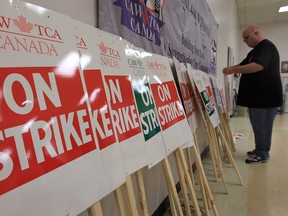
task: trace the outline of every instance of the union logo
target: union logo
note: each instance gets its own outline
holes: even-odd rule
[[[164,0],[116,0],[113,4],[122,8],[121,17],[121,24],[125,26],[135,33],[146,38],[148,40],[159,46],[161,45],[161,35],[160,28],[164,26],[163,18],[163,14]]]

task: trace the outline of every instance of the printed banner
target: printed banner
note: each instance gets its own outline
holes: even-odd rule
[[[140,118],[141,125],[149,160],[148,167],[150,168],[155,165],[159,162],[163,160],[167,155],[166,150],[162,136],[160,124],[157,114],[156,107],[154,100],[153,94],[146,73],[144,64],[143,60],[143,56],[147,54],[145,51],[138,49],[127,42],[125,42],[125,52],[128,64],[132,71],[131,75],[132,87],[133,88],[136,101]]]
[[[79,22],[75,22],[75,37],[80,58],[82,73],[81,73],[83,82],[87,90],[88,102],[91,112],[91,121],[95,138],[98,142],[107,178],[107,183],[109,188],[109,192],[113,191],[124,183],[126,179],[125,170],[119,143],[117,141],[116,134],[113,125],[112,114],[106,94],[105,86],[102,72],[100,68],[100,60],[95,39],[98,35],[98,31],[92,26]]]
[[[0,64],[0,89],[2,93],[0,97],[1,112],[0,117],[0,203],[1,215],[27,215],[31,216],[76,215],[106,195],[108,191],[103,165],[93,134],[84,90],[79,73],[79,59],[73,36],[73,28],[71,18],[59,14],[34,5],[22,2],[1,0],[0,17],[0,56],[2,60]]]
[[[174,80],[168,59],[167,57],[162,56],[155,54],[147,54],[145,58],[144,57],[145,62],[146,70],[149,80],[155,101],[157,112],[159,119],[167,152],[169,154],[177,148],[182,145],[189,143],[193,143],[193,137],[186,118],[184,109],[180,100]]]
[[[206,1],[200,0],[170,1],[158,0],[100,0],[98,14],[99,28],[106,31],[122,37],[134,45],[142,48],[150,52],[159,54],[170,57],[175,57],[181,62],[191,64],[194,68],[199,69],[207,73],[216,75],[216,62],[218,26]]]

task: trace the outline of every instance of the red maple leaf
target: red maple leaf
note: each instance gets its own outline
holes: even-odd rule
[[[29,22],[27,22],[27,20],[24,16],[20,15],[22,16],[18,16],[18,19],[20,20],[14,19],[13,18],[14,23],[19,29],[19,30],[23,32],[30,33],[30,32],[33,28],[33,24]]]
[[[99,47],[102,52],[102,53],[106,53],[108,49],[102,41],[99,45]]]

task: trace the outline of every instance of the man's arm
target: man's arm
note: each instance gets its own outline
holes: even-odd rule
[[[226,75],[237,73],[246,74],[251,73],[255,73],[260,71],[264,69],[265,68],[261,65],[256,63],[248,63],[250,64],[242,65],[238,65],[227,67],[223,69],[223,73]]]

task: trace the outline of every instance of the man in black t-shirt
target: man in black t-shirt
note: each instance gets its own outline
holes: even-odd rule
[[[260,31],[259,27],[255,25],[250,25],[243,30],[242,36],[244,41],[249,47],[253,48],[248,54],[246,58],[238,65],[224,68],[223,72],[225,75],[237,73],[241,74],[237,100],[237,104],[241,106],[247,107],[255,138],[255,150],[246,152],[250,156],[246,159],[246,163],[261,163],[266,162],[269,158],[269,153],[271,145],[272,132],[274,119],[278,109],[282,104],[283,97],[280,73],[280,60],[278,51],[275,45],[270,41],[264,38]]]

